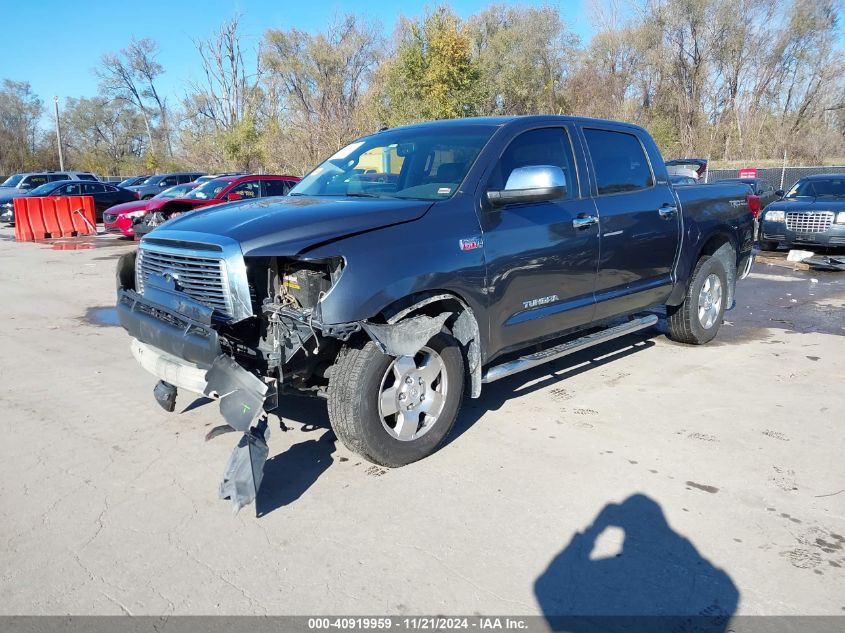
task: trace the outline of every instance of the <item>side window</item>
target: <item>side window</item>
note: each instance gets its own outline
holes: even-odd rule
[[[102,193],[106,190],[103,184],[97,183],[92,183],[86,182],[82,184],[83,195],[89,195],[98,193]]]
[[[226,195],[234,193],[239,195],[243,198],[248,199],[253,198],[257,198],[261,196],[261,181],[257,180],[253,180],[238,184],[229,191]]]
[[[108,192],[113,193],[118,191],[118,188],[112,185],[103,185],[104,188],[106,192]]]
[[[188,174],[182,174],[177,177],[177,180],[178,184],[184,184],[192,181],[192,175]]]
[[[51,195],[60,196],[69,196],[80,195],[80,185],[77,183],[70,183],[65,185],[61,186],[54,190]]]
[[[95,176],[93,174],[85,173],[81,173],[76,176],[81,180],[97,181],[95,180],[97,180]]]
[[[557,127],[532,130],[522,133],[513,140],[502,155],[493,171],[487,187],[492,190],[504,189],[512,170],[522,167],[548,165],[560,168],[564,175],[568,198],[575,198],[578,194],[576,171],[568,134],[565,128]]]
[[[635,191],[653,186],[654,182],[652,174],[645,152],[638,138],[632,134],[613,131],[593,129],[583,129],[596,177],[599,195]]]
[[[49,178],[51,182],[66,180],[70,179],[69,178],[67,174],[52,174]]]
[[[286,195],[289,190],[289,182],[282,180],[263,180],[265,192],[264,196],[279,196]]]
[[[50,181],[49,176],[45,175],[33,175],[25,178],[22,184],[29,184],[33,188],[37,187]]]
[[[169,176],[162,179],[160,185],[163,187],[168,187],[176,185],[179,181],[177,176]]]

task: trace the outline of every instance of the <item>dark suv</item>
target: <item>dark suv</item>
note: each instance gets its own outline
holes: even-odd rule
[[[139,194],[140,199],[149,199],[168,188],[180,184],[191,182],[204,175],[204,172],[179,172],[153,175],[148,178],[142,183],[138,185],[128,187],[128,189]]]

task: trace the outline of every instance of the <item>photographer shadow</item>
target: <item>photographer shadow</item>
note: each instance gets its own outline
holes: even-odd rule
[[[607,504],[585,532],[577,533],[537,579],[534,586],[536,598],[551,629],[576,633],[604,631],[656,631],[724,633],[738,605],[739,592],[729,576],[706,560],[689,541],[672,530],[658,504],[645,495],[635,494],[620,504]]]

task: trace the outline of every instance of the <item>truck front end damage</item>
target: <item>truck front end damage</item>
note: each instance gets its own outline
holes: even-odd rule
[[[363,323],[323,324],[319,305],[343,272],[344,262],[339,258],[310,261],[284,257],[264,257],[245,260],[237,243],[223,236],[199,234],[186,239],[185,234],[159,231],[142,241],[138,251],[121,257],[117,272],[117,312],[120,323],[132,337],[131,350],[140,365],[159,379],[153,394],[162,407],[173,412],[178,389],[215,398],[227,426],[242,434],[225,470],[219,496],[230,499],[236,511],[256,498],[267,453],[267,412],[276,409],[278,394],[292,391],[325,397],[329,370],[341,344],[362,329]]]

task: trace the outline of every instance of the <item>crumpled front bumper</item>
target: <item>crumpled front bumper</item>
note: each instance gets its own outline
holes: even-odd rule
[[[255,499],[261,483],[263,466],[268,454],[265,406],[270,388],[265,381],[242,367],[228,355],[222,353],[217,333],[211,325],[212,310],[190,299],[153,285],[148,287],[144,295],[122,288],[118,289],[117,313],[119,321],[132,337],[131,347],[133,355],[142,366],[161,381],[158,386],[171,391],[167,409],[172,411],[176,387],[217,399],[222,416],[231,429],[244,433],[227,464],[220,487],[220,497],[231,501],[235,512]]]
[[[117,314],[120,325],[136,340],[165,352],[171,356],[206,369],[210,368],[214,361],[221,353],[218,335],[211,325],[211,310],[206,307],[183,296],[178,297],[161,292],[158,301],[141,295],[133,290],[118,289]]]

